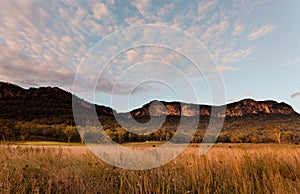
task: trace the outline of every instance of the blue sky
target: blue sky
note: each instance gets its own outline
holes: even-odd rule
[[[300,0],[282,1],[255,0],[249,1],[243,0],[221,1],[212,0],[208,1],[194,1],[176,0],[172,1],[138,0],[134,1],[120,0],[96,1],[78,1],[66,0],[62,1],[0,0],[0,80],[17,84],[24,87],[51,86],[58,86],[72,92],[74,78],[88,51],[106,36],[125,28],[148,24],[167,26],[180,30],[193,36],[206,47],[217,64],[216,70],[222,74],[226,93],[225,102],[231,102],[246,98],[252,98],[258,100],[270,99],[285,102],[293,106],[296,111],[300,112],[300,11]],[[104,79],[99,79],[95,99],[82,91],[76,94],[81,97],[99,104],[109,105],[120,111],[125,111],[126,107],[122,106],[123,102],[124,91],[131,87],[132,79],[146,75],[151,75],[155,77],[169,77],[168,81],[184,89],[183,80],[172,78],[173,72],[168,70],[168,66],[164,62],[150,63],[144,63],[136,69],[131,68],[134,64],[152,59],[156,56],[170,64],[175,63],[179,66],[181,71],[188,76],[199,98],[195,103],[213,104],[210,91],[204,79],[191,74],[191,70],[185,58],[157,47],[142,48],[130,49],[122,53],[114,59],[103,74]],[[154,83],[137,86],[130,97],[130,109],[137,107],[153,99],[157,99],[169,101],[178,99],[176,92],[166,85]],[[106,64],[93,64],[87,73],[92,72],[97,73],[101,66]],[[116,101],[111,103],[112,89],[118,80],[120,85],[114,92]],[[120,76],[127,72],[132,73],[125,79]],[[117,42],[114,48],[119,48]]]

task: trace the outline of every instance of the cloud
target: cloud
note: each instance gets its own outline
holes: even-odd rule
[[[225,63],[234,62],[245,58],[252,54],[255,50],[255,47],[249,47],[249,48],[237,50],[236,51],[228,52],[227,55],[225,55],[222,59],[222,63]]]
[[[223,20],[218,23],[217,23],[206,28],[206,30],[200,37],[200,41],[202,41],[206,43],[207,45],[217,37],[221,37],[221,35],[225,33],[229,26],[229,22],[227,18],[224,18]]]
[[[296,92],[292,94],[291,97],[292,98],[294,98],[300,96],[300,92]]]
[[[268,34],[275,30],[278,26],[273,25],[269,24],[267,24],[262,27],[253,31],[248,35],[248,39],[251,41],[255,40]]]
[[[75,73],[85,55],[91,47],[104,37],[117,30],[131,26],[151,23],[166,25],[182,29],[199,39],[212,53],[220,64],[217,70],[222,72],[235,70],[238,68],[228,63],[244,60],[255,51],[255,45],[246,43],[247,37],[244,32],[248,31],[252,32],[252,39],[260,37],[269,32],[272,26],[267,24],[265,28],[253,30],[250,26],[259,26],[261,22],[255,22],[248,26],[242,18],[250,6],[251,10],[262,3],[261,1],[233,1],[232,5],[228,3],[213,1],[173,1],[166,3],[162,2],[157,4],[150,0],[137,0],[128,2],[124,1],[121,6],[112,0],[103,2],[99,1],[76,1],[68,0],[62,1],[20,1],[0,0],[0,65],[1,79],[12,82],[27,85],[33,84],[37,85],[41,84],[70,86]],[[106,73],[103,85],[108,90],[121,73],[134,62],[157,59],[176,65],[183,72],[189,75],[196,72],[195,68],[185,62],[183,57],[157,48],[149,48],[140,53],[140,50],[129,50],[125,52],[122,59],[115,59]],[[159,33],[146,33],[144,37],[163,37]],[[98,70],[102,64],[96,64],[92,66],[86,72]],[[188,51],[193,50],[186,42],[182,41],[182,48]],[[204,67],[204,71],[216,71],[215,67]],[[123,82],[120,88],[125,90],[130,84]],[[151,68],[135,73],[141,75],[147,73]],[[164,75],[165,71],[157,71],[157,74]]]
[[[131,16],[133,17],[126,17],[125,19],[126,23],[130,26],[134,26],[141,25],[146,23],[146,20],[142,18],[135,16]]]
[[[251,92],[245,92],[244,95],[247,96],[252,96],[254,94]]]
[[[57,14],[52,9],[52,5],[47,5],[47,9],[43,7],[43,2],[32,3],[29,1],[19,1],[13,2],[5,0],[1,2],[1,14],[0,28],[5,29],[5,33],[0,32],[0,37],[4,40],[0,47],[0,70],[2,75],[2,79],[25,86],[36,85],[71,85],[75,70],[75,65],[79,63],[82,52],[85,53],[86,49],[83,43],[83,38],[73,25],[65,23],[66,19],[62,20],[61,17],[69,18],[71,13],[61,8],[57,9]],[[35,19],[40,16],[45,22]],[[53,29],[49,29],[53,24]],[[72,18],[76,18],[74,15]],[[48,26],[45,26],[47,22]]]
[[[137,51],[133,50],[130,50],[126,52],[127,58],[127,63],[131,63],[139,57],[139,53]]]
[[[293,68],[298,65],[299,67],[300,63],[300,57],[296,57],[294,58],[293,58],[287,61],[281,65],[282,69],[282,71],[286,71],[285,72],[290,70],[290,68]]]
[[[300,63],[300,57],[296,57],[294,58],[289,60],[283,65],[286,66],[295,65],[299,65]]]
[[[202,1],[202,2],[198,4],[198,20],[200,21],[205,19],[209,10],[213,7],[215,6],[216,2],[216,0],[211,0],[207,1]]]
[[[136,7],[139,12],[144,18],[148,18],[151,17],[151,14],[154,14],[150,12],[151,2],[150,0],[133,0],[135,1],[131,1],[131,5],[135,7]]]
[[[232,102],[238,100],[235,98],[228,98],[227,100],[228,102]]]
[[[232,71],[236,69],[237,68],[235,68],[232,66],[218,66],[216,70],[217,71],[218,71],[222,73],[228,71]]]
[[[232,3],[232,7],[228,8],[230,4],[224,3],[214,3],[214,1],[210,2],[203,2],[199,3],[200,7],[207,8],[207,10],[204,15],[203,20],[199,21],[198,18],[195,18],[191,26],[186,29],[186,31],[199,39],[212,53],[216,59],[216,62],[219,64],[230,63],[240,61],[242,61],[256,51],[256,45],[248,41],[246,30],[251,32],[255,30],[251,26],[257,26],[257,23],[252,23],[242,18],[244,17],[248,17],[252,10],[266,1],[259,0],[251,2],[237,0]],[[245,46],[249,48],[248,50],[245,50]],[[238,53],[244,51],[243,53]]]
[[[99,20],[102,19],[103,16],[107,16],[109,14],[109,10],[107,6],[103,3],[99,2],[96,2],[93,7],[93,14],[95,18]]]
[[[252,11],[259,6],[265,3],[268,0],[253,0],[249,1],[245,0],[233,0],[232,7],[235,9],[233,10],[237,10],[241,13],[247,15],[251,14]]]
[[[234,27],[232,34],[233,35],[235,36],[240,34],[244,31],[245,27],[246,26],[238,24],[235,26]]]

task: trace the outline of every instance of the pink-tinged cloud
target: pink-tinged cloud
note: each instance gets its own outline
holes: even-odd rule
[[[300,57],[296,57],[292,59],[291,59],[284,64],[283,65],[283,66],[287,66],[298,65],[300,64]]]
[[[230,52],[227,53],[226,56],[225,56],[221,59],[222,63],[226,64],[224,63],[234,62],[239,60],[244,59],[250,55],[255,51],[255,47],[254,46],[244,49],[242,49]]]
[[[244,95],[249,96],[253,95],[253,93],[251,92],[245,92]]]
[[[238,24],[239,25],[234,26],[234,31],[233,29],[232,35],[234,35],[235,36],[240,34],[244,31],[245,27],[246,26],[242,25]]]
[[[275,26],[270,24],[266,24],[266,25],[256,30],[255,30],[248,35],[248,39],[251,41],[255,40],[268,34],[275,30],[278,26]]]
[[[291,98],[294,98],[300,96],[300,92],[295,92],[297,93],[293,93],[291,96]]]
[[[232,101],[236,101],[238,99],[234,98],[228,98],[227,101],[232,102]]]
[[[222,73],[223,72],[229,71],[233,71],[236,69],[232,66],[218,66],[216,69],[216,71],[218,71]]]

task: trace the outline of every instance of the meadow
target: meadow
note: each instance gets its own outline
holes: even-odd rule
[[[202,156],[198,156],[198,144],[192,144],[178,157],[167,164],[158,168],[137,171],[121,169],[110,165],[102,161],[95,156],[84,146],[76,146],[65,144],[53,145],[49,144],[45,145],[39,144],[31,145],[25,144],[19,145],[0,145],[0,193],[281,193],[300,193],[300,145],[287,144],[215,144],[209,152]],[[130,144],[124,146],[151,146],[150,142],[146,145],[140,144]]]

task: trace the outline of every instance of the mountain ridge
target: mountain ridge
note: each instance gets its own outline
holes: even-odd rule
[[[110,136],[113,141],[120,143],[126,142],[147,141],[168,141],[174,135],[181,120],[181,116],[188,116],[191,122],[195,119],[199,120],[192,142],[197,143],[201,143],[212,116],[224,123],[217,142],[230,143],[274,143],[278,142],[291,143],[300,143],[300,115],[294,111],[292,107],[285,103],[278,103],[275,101],[257,101],[250,99],[246,99],[228,104],[227,103],[225,115],[213,115],[211,112],[212,106],[208,105],[200,105],[188,103],[157,101],[152,101],[145,104],[140,108],[135,109],[127,113],[118,113],[110,107],[99,105],[95,105],[77,97],[71,93],[57,87],[45,87],[24,89],[16,85],[0,82],[0,139],[5,140],[19,141],[30,140],[68,141],[65,132],[66,127],[73,126],[72,141],[78,142],[82,141],[89,142],[97,142],[104,137],[97,133],[95,128],[91,127],[95,119],[90,113],[95,110],[102,127],[105,132]],[[145,123],[151,120],[151,116],[166,116],[165,121],[161,127],[152,134],[138,135],[125,130],[130,128],[134,130],[147,131],[147,124],[136,125],[127,118],[132,117],[141,123]],[[79,108],[79,118],[75,123],[73,113],[73,105]],[[75,129],[75,125],[77,129],[84,127],[86,131],[83,139]],[[178,138],[173,139],[174,142],[186,142],[184,133]],[[187,129],[194,127],[188,123],[183,127]],[[115,118],[115,112],[119,115],[120,121]],[[119,121],[126,122],[120,126]],[[214,107],[213,108],[217,109],[224,106]]]
[[[31,88],[25,89],[16,85],[4,82],[0,82],[0,119],[10,119],[23,120],[28,121],[36,119],[44,119],[49,118],[62,117],[61,120],[66,119],[73,120],[72,102],[83,108],[83,110],[86,108],[92,108],[94,105],[98,114],[107,115],[105,114],[112,115],[114,111],[109,107],[97,105],[92,104],[74,95],[70,92],[64,90],[58,87],[47,87]]]
[[[134,117],[150,116],[150,111],[152,116],[159,116],[163,115],[170,116],[196,116],[200,113],[201,116],[228,117],[239,117],[248,115],[267,114],[290,115],[299,115],[291,106],[283,102],[279,103],[273,100],[257,101],[250,99],[244,99],[242,100],[224,105],[217,106],[201,104],[187,103],[174,101],[170,102],[153,100],[139,108],[134,109],[128,112]],[[110,107],[94,104],[79,98],[75,95],[58,87],[47,87],[31,88],[25,89],[19,86],[10,83],[0,82],[0,105],[1,103],[0,114],[2,108],[6,106],[14,107],[14,105],[18,106],[17,100],[23,106],[30,102],[31,108],[36,109],[38,108],[33,106],[43,106],[43,99],[47,105],[54,103],[53,104],[54,108],[59,109],[59,106],[65,106],[69,109],[68,114],[71,114],[70,110],[72,109],[72,97],[74,102],[79,104],[84,108],[90,108],[95,105],[97,113],[100,114],[113,115],[114,113],[121,114],[124,113],[117,113],[117,111]],[[214,115],[211,111],[212,107],[217,108],[226,107],[225,114]],[[32,101],[39,102],[37,103],[32,103]]]

